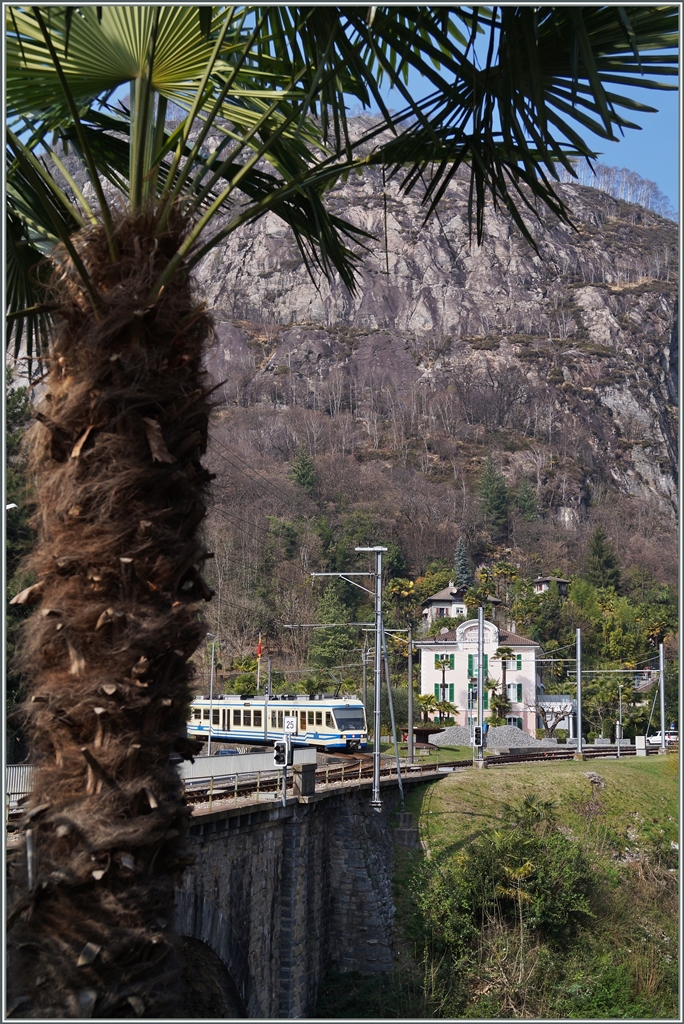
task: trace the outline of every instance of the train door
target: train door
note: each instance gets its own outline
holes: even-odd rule
[[[301,733],[305,733],[307,726],[307,720],[306,722],[307,716],[306,711],[300,711],[300,729]]]
[[[230,727],[230,709],[224,708],[222,710],[222,727],[223,731],[229,731]]]

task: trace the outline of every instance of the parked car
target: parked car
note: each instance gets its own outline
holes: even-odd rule
[[[670,746],[678,744],[678,732],[676,731],[669,730],[665,732],[665,738],[666,746]],[[659,746],[661,745],[661,733],[660,731],[656,733],[648,736],[647,739],[648,743]]]

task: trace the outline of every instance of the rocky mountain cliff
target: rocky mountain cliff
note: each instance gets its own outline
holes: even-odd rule
[[[639,496],[660,515],[674,517],[677,497],[677,226],[671,221],[587,187],[564,185],[559,188],[573,213],[574,229],[540,210],[542,221],[528,220],[539,250],[535,252],[503,212],[489,211],[481,247],[469,239],[467,224],[468,183],[458,179],[451,184],[438,213],[427,221],[418,196],[403,197],[396,180],[385,183],[380,172],[351,177],[329,194],[332,209],[371,233],[356,293],[322,277],[313,284],[289,231],[272,215],[246,228],[209,256],[199,271],[200,285],[216,318],[217,343],[209,360],[228,419],[231,407],[252,407],[270,421],[296,409],[313,414],[285,434],[285,459],[302,443],[315,455],[330,451],[412,465],[424,473],[472,479],[482,465],[483,447],[492,452],[511,484],[523,474],[535,485],[541,505],[571,528],[600,492]]]

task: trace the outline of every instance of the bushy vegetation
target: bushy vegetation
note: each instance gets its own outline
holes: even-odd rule
[[[586,765],[522,766],[450,777],[437,785],[408,795],[407,805],[418,820],[424,852],[395,849],[396,970],[378,983],[376,977],[329,975],[322,984],[316,1017],[452,1018],[637,1019],[676,1016],[677,1008],[677,769],[674,756],[638,761],[601,763],[600,773],[586,773]]]

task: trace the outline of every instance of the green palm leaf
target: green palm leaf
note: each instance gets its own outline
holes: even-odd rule
[[[324,192],[351,168],[377,164],[400,176],[405,192],[421,187],[428,217],[460,167],[467,166],[470,177],[470,221],[481,239],[486,205],[501,203],[530,242],[528,222],[539,200],[566,221],[569,215],[553,184],[559,163],[571,171],[571,158],[597,156],[581,130],[609,139],[634,124],[621,112],[651,109],[619,91],[634,86],[671,88],[658,79],[676,74],[677,10],[672,7],[474,7],[215,7],[198,9],[180,6],[50,7],[48,44],[35,7],[7,9],[7,116],[38,128],[38,142],[52,131],[136,206],[156,196],[162,197],[161,227],[178,196],[188,196],[200,220],[185,249],[169,267],[169,276],[182,258],[196,260],[246,221],[273,210],[290,225],[309,265],[340,276],[353,289],[355,259],[353,243],[363,241],[363,233],[325,211]],[[347,115],[350,98],[367,108],[376,103],[381,117],[359,137],[352,138]],[[390,114],[379,91],[383,80],[392,83],[405,103],[401,111]],[[113,92],[128,82],[132,109],[114,112],[107,104]],[[427,97],[416,101],[408,87],[410,73],[422,76],[432,87]],[[164,122],[169,102],[186,113],[174,132]],[[44,216],[54,200],[43,199],[30,220],[53,233]],[[8,308],[15,313],[20,292],[13,287]],[[212,153],[205,143],[218,133],[222,140]],[[14,217],[28,217],[25,203],[13,207]],[[74,219],[87,212],[76,201]],[[229,212],[239,196],[240,214]],[[26,195],[38,202],[34,186]],[[220,228],[210,227],[219,214]]]

